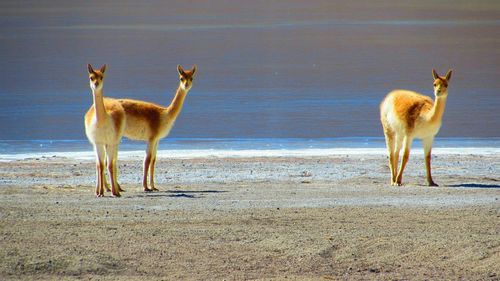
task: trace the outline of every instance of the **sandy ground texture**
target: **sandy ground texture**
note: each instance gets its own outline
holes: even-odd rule
[[[441,187],[425,187],[425,171],[422,155],[412,155],[401,187],[390,187],[386,156],[379,155],[339,156],[335,157],[200,159],[158,159],[156,182],[160,192],[144,193],[141,186],[141,159],[121,160],[119,179],[125,191],[122,198],[94,197],[95,166],[92,161],[57,157],[39,158],[0,163],[0,280],[48,279],[71,280],[385,280],[500,280],[500,155],[438,155],[433,158],[434,179]]]

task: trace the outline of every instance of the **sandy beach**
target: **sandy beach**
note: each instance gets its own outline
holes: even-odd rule
[[[119,180],[126,191],[121,198],[112,198],[108,192],[105,198],[94,198],[94,160],[50,155],[40,157],[0,162],[0,280],[48,279],[69,280],[303,280],[500,280],[500,155],[495,153],[482,155],[437,153],[433,159],[433,177],[440,187],[432,188],[425,186],[425,169],[421,153],[413,153],[405,173],[403,187],[390,187],[386,156],[382,154],[368,154],[298,157],[261,157],[169,159],[162,154],[157,163],[156,182],[160,192],[144,193],[141,186],[141,156],[121,158]]]

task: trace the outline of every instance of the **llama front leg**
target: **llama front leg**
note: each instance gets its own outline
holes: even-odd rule
[[[95,190],[96,197],[103,197],[104,195],[104,185],[105,177],[104,179],[105,161],[105,154],[104,147],[101,145],[96,144],[94,148],[95,149],[96,159],[96,192]]]
[[[434,139],[432,136],[431,138],[429,138],[423,139],[423,143],[425,159],[426,171],[427,177],[427,181],[429,186],[439,186],[433,181],[431,173],[431,152]]]

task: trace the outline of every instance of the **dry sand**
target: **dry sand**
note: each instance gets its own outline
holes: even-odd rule
[[[425,170],[421,155],[412,155],[401,187],[390,187],[386,157],[379,155],[292,158],[180,159],[171,160],[160,157],[157,166],[157,187],[162,191],[154,193],[141,192],[141,159],[121,160],[119,179],[125,191],[122,198],[94,198],[94,165],[92,161],[58,157],[31,159],[0,163],[0,280],[48,279],[149,280],[414,280],[500,280],[500,155],[489,155],[437,155],[434,159],[434,179],[441,187],[431,188],[425,186]]]

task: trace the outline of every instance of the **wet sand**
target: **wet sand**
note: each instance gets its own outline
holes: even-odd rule
[[[238,158],[158,159],[156,182],[160,192],[144,193],[141,186],[141,160],[137,158],[121,159],[119,180],[126,191],[121,198],[112,198],[108,192],[105,198],[94,198],[94,161],[59,157],[44,157],[0,163],[0,280],[44,279],[155,280],[328,280],[418,280],[441,279],[498,280],[500,276],[500,155],[436,155],[433,159],[433,177],[440,187],[432,188],[425,186],[425,171],[422,155],[412,155],[401,187],[390,187],[386,156],[363,154],[328,157],[268,157]]]

